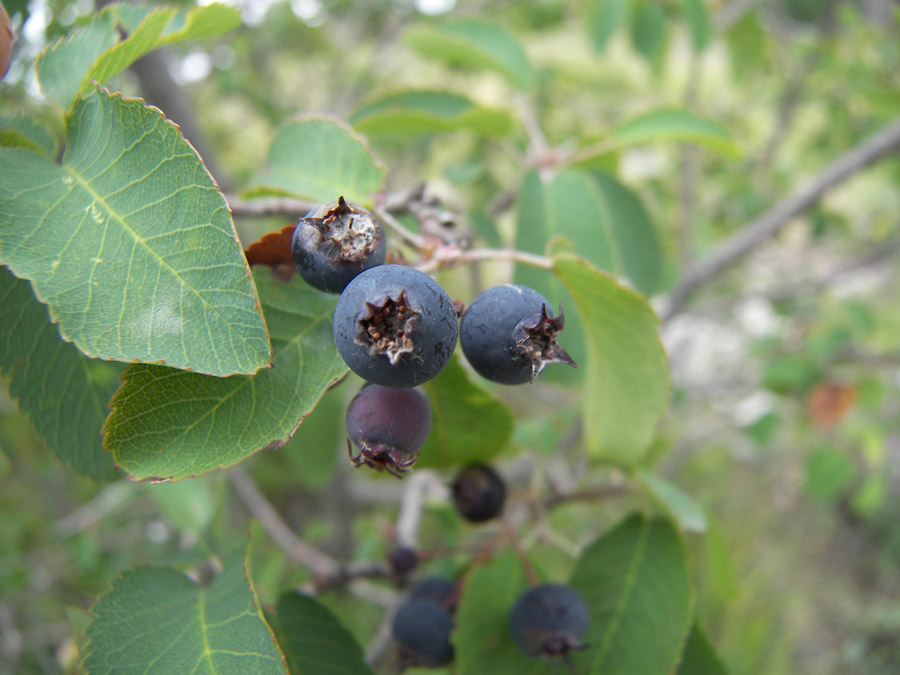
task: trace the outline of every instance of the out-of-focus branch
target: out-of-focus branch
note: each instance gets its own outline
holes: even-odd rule
[[[661,314],[665,321],[682,310],[686,303],[697,290],[729,269],[732,265],[767,241],[788,222],[815,203],[828,190],[897,149],[900,144],[900,120],[899,118],[829,164],[806,185],[782,200],[715,248],[713,252],[687,269],[680,283],[674,288]]]
[[[236,467],[227,472],[233,487],[250,514],[257,519],[275,543],[294,560],[304,565],[317,577],[334,577],[341,573],[341,565],[334,559],[308,544],[298,537],[259,490],[249,474],[242,467]]]
[[[284,197],[265,197],[257,198],[247,201],[236,195],[230,194],[225,197],[233,215],[241,217],[260,217],[276,215],[280,215],[294,219],[298,218],[319,205],[313,202]]]

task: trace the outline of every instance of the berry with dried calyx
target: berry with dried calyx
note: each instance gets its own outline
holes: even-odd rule
[[[352,279],[365,270],[383,264],[386,256],[386,244],[383,229],[371,214],[363,208],[340,197],[337,201],[326,203],[311,211],[299,220],[291,239],[291,250],[295,267],[304,280],[314,287],[327,292],[340,293]]]
[[[568,663],[570,652],[587,647],[581,642],[589,623],[589,612],[587,604],[579,592],[564,584],[546,583],[532,588],[520,595],[510,614],[510,628],[514,640],[523,652],[532,657],[542,656],[565,659]]]
[[[452,617],[441,605],[425,600],[408,600],[400,605],[392,621],[392,636],[399,646],[404,665],[413,665],[427,667],[438,667],[452,663],[454,656],[454,650],[450,640],[454,625]]]
[[[431,410],[427,399],[420,391],[413,389],[396,389],[375,385],[368,385],[361,390],[349,404],[346,415],[346,426],[349,437],[347,445],[349,457],[356,467],[365,465],[380,471],[385,471],[399,478],[411,468],[418,457],[418,453],[428,436],[431,424]],[[355,457],[352,452],[351,441],[360,449]]]
[[[333,333],[338,351],[350,369],[367,381],[384,386],[405,388],[418,386],[435,376],[449,362],[456,345],[458,334],[458,322],[452,301],[440,285],[427,275],[415,269],[399,265],[382,265],[365,271],[351,281],[341,294],[334,312]]]
[[[548,363],[563,363],[577,367],[564,349],[557,344],[557,338],[564,326],[564,317],[561,304],[557,318],[551,316],[549,302],[535,290],[524,286],[506,284],[487,289],[472,302],[463,315],[460,326],[460,343],[466,358],[480,376],[501,384],[519,384],[533,381]]]

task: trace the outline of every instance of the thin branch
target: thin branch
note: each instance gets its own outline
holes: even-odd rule
[[[228,471],[229,478],[237,494],[251,515],[257,519],[275,543],[294,560],[309,568],[315,577],[332,578],[343,575],[341,566],[339,562],[308,544],[298,537],[266,499],[247,472],[242,467],[236,467]]]
[[[278,215],[297,219],[318,205],[314,202],[284,197],[270,197],[245,200],[237,195],[230,194],[225,197],[233,215],[240,217],[260,217]]]
[[[553,262],[551,258],[517,250],[507,249],[473,249],[463,250],[451,247],[446,247],[439,250],[428,260],[417,266],[420,270],[430,274],[442,268],[457,265],[485,261],[509,261],[528,265],[551,271]]]
[[[413,472],[404,483],[403,495],[397,521],[395,536],[396,543],[401,546],[417,549],[418,532],[426,496],[430,493],[442,493],[446,499],[447,493],[446,487],[434,472],[423,470],[419,470]]]
[[[424,238],[408,229],[397,219],[385,209],[377,207],[371,210],[380,221],[391,230],[403,241],[417,250],[420,251],[427,249],[428,245]]]
[[[787,197],[717,246],[713,252],[687,269],[681,281],[669,296],[667,306],[661,314],[666,321],[682,310],[689,298],[702,286],[731,268],[736,262],[766,242],[788,222],[815,203],[826,191],[895,150],[900,144],[900,120],[899,118],[829,164],[808,184]]]
[[[600,501],[619,496],[628,493],[630,489],[627,484],[614,484],[601,486],[565,494],[556,494],[546,498],[543,505],[545,509],[549,509],[563,503],[572,502],[585,502]]]

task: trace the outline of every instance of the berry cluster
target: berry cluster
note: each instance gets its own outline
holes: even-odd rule
[[[413,389],[437,375],[448,363],[459,339],[466,359],[483,378],[502,384],[531,383],[547,363],[558,362],[576,365],[556,341],[565,323],[561,305],[558,316],[552,316],[549,301],[531,288],[507,284],[490,288],[477,297],[459,319],[454,303],[444,289],[424,272],[403,265],[387,264],[385,232],[370,212],[341,198],[312,210],[296,224],[290,247],[296,269],[309,284],[326,292],[341,293],[333,316],[333,333],[337,350],[349,368],[369,384],[352,401],[347,412],[348,452],[354,465],[383,470],[399,478],[412,467],[429,433],[431,417],[425,396]],[[475,521],[491,518],[503,503],[488,503],[476,492],[462,492],[454,486],[454,496],[462,514]],[[353,456],[350,440],[360,449]]]
[[[478,374],[495,383],[510,385],[532,382],[548,363],[576,364],[556,342],[565,322],[561,305],[555,318],[548,300],[531,288],[508,284],[486,289],[459,317],[454,302],[439,284],[419,270],[404,265],[386,264],[385,234],[375,218],[362,208],[341,198],[312,210],[297,223],[290,248],[296,269],[311,286],[340,295],[333,316],[333,334],[337,350],[349,368],[367,382],[347,406],[346,421],[348,454],[355,467],[366,466],[401,478],[414,464],[429,434],[432,416],[427,397],[417,388],[435,376],[447,365],[459,340],[465,357]],[[427,577],[414,585],[392,619],[392,635],[399,648],[401,667],[440,667],[453,662],[454,650],[451,638],[460,584],[442,577]],[[568,586],[544,583],[522,594],[510,612],[509,628],[512,639],[526,655],[568,659],[571,651],[579,648],[588,623],[588,609],[582,597]],[[462,468],[451,485],[452,501],[461,518],[480,524],[502,514],[507,491],[502,477],[489,465],[474,463]],[[401,585],[418,564],[417,551],[400,545],[388,557],[391,574]]]

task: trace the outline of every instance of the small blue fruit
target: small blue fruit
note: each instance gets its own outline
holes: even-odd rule
[[[587,604],[579,592],[569,586],[553,583],[547,583],[532,588],[520,595],[510,614],[510,628],[514,640],[524,653],[533,657],[542,656],[563,658],[567,662],[571,651],[586,648],[581,642],[589,623],[589,612]]]
[[[534,380],[547,363],[559,362],[578,367],[556,341],[564,326],[564,317],[561,305],[558,317],[554,318],[549,315],[549,302],[535,290],[524,286],[506,284],[487,289],[472,302],[463,315],[460,327],[460,342],[466,358],[475,370],[484,378],[502,384],[520,384]]]
[[[427,275],[415,269],[399,265],[382,265],[365,271],[351,281],[340,296],[334,312],[333,333],[338,351],[349,368],[366,381],[388,387],[408,388],[418,386],[435,376],[449,362],[456,345],[458,334],[458,322],[453,303],[443,288]]]
[[[380,471],[384,470],[399,478],[411,468],[428,436],[431,424],[431,410],[427,399],[420,391],[413,389],[396,389],[375,385],[367,385],[355,396],[349,405],[346,414],[346,427],[349,438],[347,446],[350,458],[356,467],[365,465]],[[351,440],[359,449],[360,453],[354,457],[350,444]]]
[[[458,588],[455,582],[447,578],[438,576],[430,576],[422,579],[414,584],[409,590],[409,599],[422,600],[433,602],[442,606],[452,614],[455,609],[458,598]]]
[[[448,611],[436,603],[425,600],[408,600],[400,605],[393,619],[392,630],[394,640],[398,643],[403,660],[410,665],[429,667],[437,667],[449,664],[453,659],[455,653],[449,638],[455,625]]]
[[[291,248],[295,266],[303,279],[312,286],[327,292],[340,293],[352,279],[365,270],[383,264],[386,256],[386,244],[383,229],[369,212],[357,205],[346,201],[341,196],[337,201],[326,203],[311,211],[299,220],[292,237]]]
[[[506,486],[500,475],[489,466],[477,463],[466,466],[457,476],[452,486],[452,493],[454,504],[461,515],[471,522],[483,522],[491,519],[499,515],[503,508],[506,496]]]

